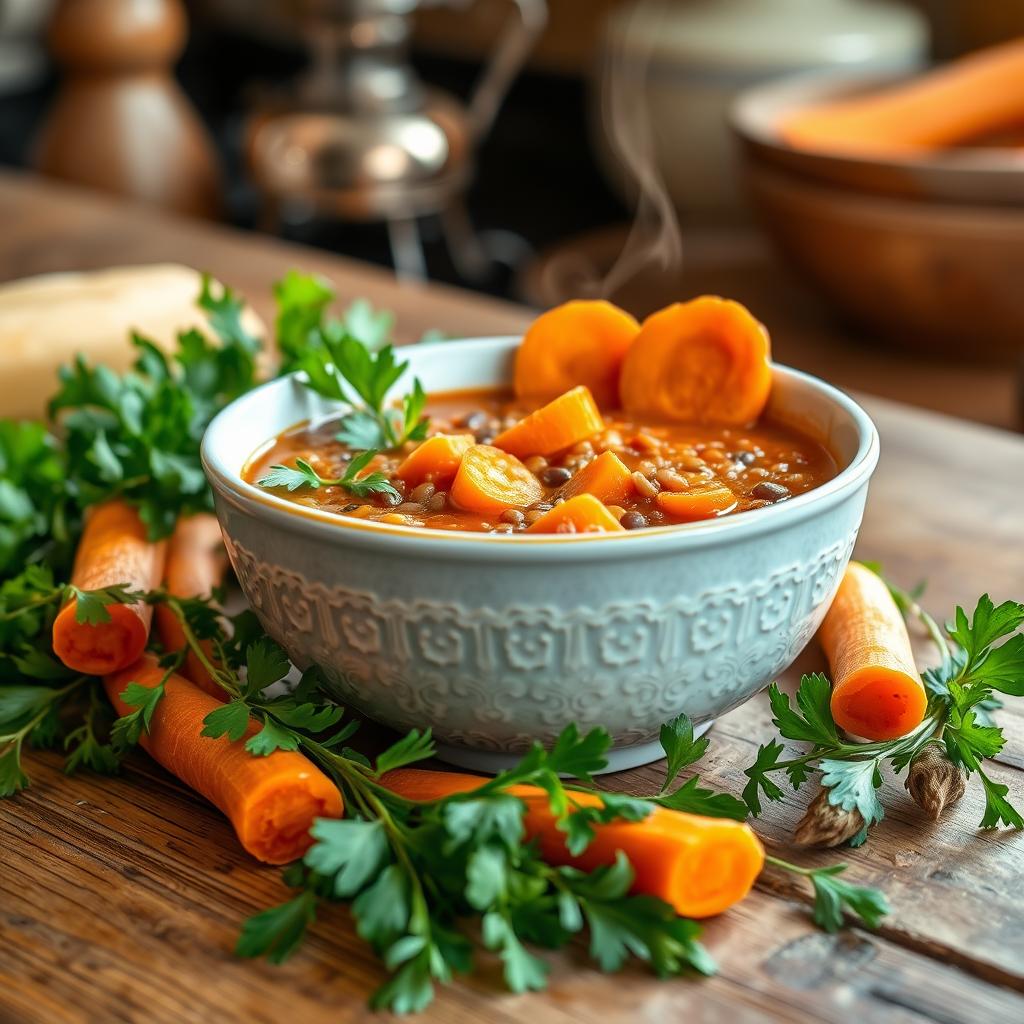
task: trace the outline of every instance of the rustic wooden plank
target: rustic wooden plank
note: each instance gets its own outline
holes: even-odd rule
[[[140,754],[132,756],[122,778],[63,777],[56,755],[38,754],[30,758],[36,785],[0,809],[0,1020],[60,1024],[83,1021],[201,1022],[216,1019],[279,1022],[283,1009],[309,1023],[370,1020],[364,999],[383,976],[370,951],[355,935],[343,910],[328,911],[305,949],[285,968],[234,959],[230,950],[242,917],[284,896],[276,870],[254,864],[238,848],[225,821]],[[670,1019],[683,1013],[694,1020],[779,1021],[845,1021],[855,1012],[872,1021],[976,1021],[986,1009],[998,1021],[1024,1015],[1024,997],[860,931],[829,938],[811,930],[803,908],[758,892],[738,910],[708,925],[706,940],[722,969],[718,978],[657,983],[638,967],[608,979],[587,966],[579,948],[554,957],[551,992],[517,997],[501,991],[495,962],[486,959],[483,971],[445,992],[426,1019],[450,1023],[531,1021],[558,1024],[594,1020]]]

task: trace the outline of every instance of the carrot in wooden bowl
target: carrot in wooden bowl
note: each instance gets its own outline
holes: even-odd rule
[[[80,590],[94,590],[123,583],[134,590],[152,590],[158,586],[164,572],[166,542],[149,542],[146,529],[135,508],[120,500],[112,500],[94,507],[89,514],[77,550],[70,582]],[[62,609],[54,622],[52,641],[54,652],[67,667],[82,673],[101,674],[119,669],[135,661],[145,649],[152,620],[152,608],[144,603],[106,605],[108,621],[95,624],[76,622],[77,599],[72,598]]]
[[[571,865],[586,871],[614,863],[619,850],[625,853],[635,872],[632,891],[657,897],[669,904],[682,916],[700,918],[719,914],[743,899],[750,891],[764,864],[764,848],[748,825],[729,819],[704,817],[656,807],[646,819],[638,822],[615,821],[596,826],[596,836],[582,854],[574,856],[567,851],[564,832],[558,829],[545,792],[536,786],[510,786],[509,793],[524,800],[527,808],[524,821],[527,838],[538,841],[544,860],[557,865]],[[417,769],[398,769],[385,775],[381,781],[387,788],[411,800],[430,801],[476,789],[486,780],[474,775]],[[574,791],[571,797],[582,806],[600,805],[600,797]]]
[[[605,300],[574,300],[550,310],[538,317],[527,331],[516,355],[514,375],[515,392],[519,396],[548,401],[578,384],[587,385],[601,408],[615,408],[618,400],[618,379],[622,361],[639,330],[639,325],[634,317]]]
[[[165,683],[164,692],[152,715],[149,731],[142,734],[139,742],[156,761],[228,816],[244,849],[265,863],[284,864],[299,858],[313,844],[308,832],[316,817],[340,818],[344,808],[339,790],[324,773],[298,752],[276,750],[266,757],[254,756],[245,750],[245,741],[262,727],[251,720],[243,737],[233,743],[225,735],[216,739],[202,736],[205,716],[222,705],[179,674],[172,674]],[[157,686],[165,673],[152,655],[145,655],[139,662],[103,679],[106,692],[115,709],[123,715],[133,711],[120,697],[130,682],[149,688]]]
[[[474,436],[470,434],[447,435],[439,434],[424,440],[404,459],[397,469],[395,475],[404,481],[408,487],[415,487],[426,480],[442,487],[448,486],[458,470],[463,455],[474,444]]]
[[[457,507],[470,511],[497,515],[510,508],[522,509],[542,499],[544,490],[536,477],[512,454],[490,445],[474,445],[466,449],[448,494]]]
[[[781,135],[789,144],[805,149],[870,156],[901,155],[947,147],[987,133],[1017,126],[1024,117],[1024,40],[1018,40],[969,55],[911,80],[869,94],[810,106],[791,114],[781,125]]]
[[[689,522],[714,518],[734,507],[738,500],[735,494],[723,485],[698,486],[679,492],[661,491],[656,497],[657,504],[667,516]]]
[[[614,452],[606,451],[594,459],[576,473],[557,493],[567,500],[581,494],[589,494],[606,504],[620,504],[636,491],[631,471]]]
[[[831,668],[833,684],[831,708],[835,722],[847,732],[871,740],[887,740],[906,735],[922,722],[927,708],[927,695],[915,665],[908,632],[903,618],[884,582],[878,575],[857,562],[850,562],[835,598],[820,628],[819,637]]]
[[[621,405],[629,412],[671,420],[737,426],[752,424],[763,411],[771,390],[770,341],[766,330],[741,303],[706,295],[684,303],[673,304],[647,318],[624,360],[620,381]]]
[[[207,598],[222,582],[228,564],[218,521],[212,514],[201,513],[179,519],[168,544],[163,586],[171,596],[182,598]],[[181,651],[188,645],[179,619],[168,606],[161,604],[155,607],[155,619],[158,636],[164,649],[173,652]],[[188,650],[180,672],[207,693],[221,701],[226,699],[225,691],[214,681],[194,651]],[[208,657],[212,657],[212,644],[204,640],[203,645]]]
[[[625,532],[624,528],[603,503],[591,494],[581,494],[551,508],[529,526],[526,532],[567,534],[592,533]]]
[[[527,416],[494,438],[494,445],[520,458],[536,455],[547,456],[564,450],[600,432],[604,428],[603,418],[588,388],[582,385],[572,388]]]

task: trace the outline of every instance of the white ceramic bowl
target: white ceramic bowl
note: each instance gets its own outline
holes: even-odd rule
[[[212,422],[201,448],[229,555],[247,598],[266,629],[301,667],[314,661],[323,667],[341,699],[395,729],[432,727],[446,760],[491,771],[509,762],[535,738],[548,743],[569,723],[607,728],[615,740],[609,767],[616,770],[655,760],[659,725],[684,710],[700,724],[744,702],[792,662],[816,630],[852,553],[878,451],[878,436],[868,416],[849,398],[816,378],[776,366],[771,401],[772,414],[826,442],[843,468],[836,479],[781,504],[716,521],[603,536],[499,536],[418,529],[347,519],[299,507],[244,481],[240,474],[256,449],[287,427],[337,411],[290,376],[267,384],[234,402]],[[494,338],[415,346],[401,352],[429,392],[507,384],[518,338]]]

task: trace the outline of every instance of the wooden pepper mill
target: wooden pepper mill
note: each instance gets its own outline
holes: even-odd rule
[[[191,215],[216,216],[220,210],[220,173],[213,144],[189,101],[173,77],[173,67],[182,52],[187,32],[187,17],[180,0],[60,0],[47,35],[53,57],[66,71],[66,78],[37,142],[35,165],[43,173]]]

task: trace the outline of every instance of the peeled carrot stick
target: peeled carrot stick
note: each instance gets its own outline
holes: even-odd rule
[[[410,487],[414,487],[425,481],[430,481],[441,487],[448,486],[458,470],[463,455],[474,444],[474,436],[470,434],[447,435],[439,434],[425,440],[412,451],[397,468],[395,475],[404,481]]]
[[[819,637],[831,668],[833,683],[831,709],[835,722],[847,732],[872,740],[886,740],[906,735],[922,722],[927,706],[927,696],[915,664],[906,625],[887,587],[878,575],[857,562],[850,562],[835,598],[820,628]]]
[[[560,489],[559,495],[567,500],[581,494],[589,494],[607,504],[620,504],[636,491],[632,476],[628,468],[614,452],[606,451],[594,459],[581,469]]]
[[[685,303],[674,304],[647,317],[624,360],[620,380],[621,405],[631,413],[678,421],[740,426],[754,422],[762,412],[771,391],[770,339],[765,328],[738,302],[705,295]]]
[[[228,816],[244,849],[265,863],[284,864],[299,858],[313,844],[308,832],[316,817],[340,818],[344,808],[339,790],[329,778],[300,753],[278,750],[266,757],[251,756],[244,748],[246,739],[262,727],[251,721],[244,737],[233,743],[223,736],[215,739],[201,736],[204,716],[222,705],[179,674],[172,674],[154,711],[148,733],[144,732],[139,742],[156,761]],[[150,689],[158,684],[164,673],[152,655],[146,655],[133,665],[103,679],[106,692],[115,709],[123,715],[133,710],[119,696],[132,681]]]
[[[510,787],[509,792],[525,801],[527,809],[524,819],[526,837],[537,840],[544,860],[557,865],[571,865],[587,871],[613,863],[619,850],[626,854],[635,872],[632,892],[653,895],[667,902],[682,916],[699,918],[717,915],[743,899],[749,892],[764,864],[764,849],[750,827],[734,820],[704,817],[657,807],[641,822],[616,821],[596,827],[596,836],[583,853],[574,857],[566,850],[564,833],[558,830],[545,793],[538,787],[521,785]],[[428,801],[476,789],[487,780],[475,775],[416,769],[397,769],[382,777],[385,787],[411,800]],[[599,797],[573,792],[573,799],[586,807],[600,803]]]
[[[521,458],[537,455],[546,456],[563,450],[598,433],[604,426],[601,414],[588,388],[582,385],[572,388],[522,419],[496,437],[493,445]]]
[[[615,408],[618,400],[618,378],[622,360],[640,328],[634,317],[605,300],[574,300],[550,310],[538,317],[527,331],[516,355],[514,378],[515,393],[519,396],[549,401],[579,383],[588,386],[599,405],[604,408]]]
[[[202,513],[179,519],[168,545],[164,583],[169,595],[184,598],[207,597],[221,584],[227,565],[219,523],[214,515]],[[177,616],[164,604],[155,607],[156,628],[162,645],[166,651],[180,651],[186,647],[186,637]],[[207,693],[221,701],[226,699],[225,693],[212,678],[194,651],[188,650],[181,668],[181,673]],[[212,656],[212,645],[205,641],[203,645],[208,656]]]
[[[807,107],[789,116],[780,128],[784,140],[801,148],[866,155],[895,154],[946,147],[968,138],[1012,126],[1024,118],[1024,40],[1018,40],[974,53],[910,81],[871,94]]]
[[[452,501],[461,509],[488,514],[498,514],[510,508],[524,508],[541,500],[544,490],[535,476],[513,455],[489,445],[472,445],[464,454],[449,492]]]
[[[657,505],[668,516],[688,522],[714,518],[738,504],[735,494],[723,485],[714,485],[709,487],[693,487],[685,491],[677,492],[662,491],[657,496]]]
[[[625,532],[624,528],[602,502],[590,494],[581,494],[554,506],[529,526],[526,532],[567,534],[592,533]]]
[[[135,508],[119,500],[113,500],[94,507],[88,517],[77,550],[70,582],[81,590],[94,590],[120,583],[137,590],[151,590],[158,586],[163,574],[166,549],[165,542],[151,543]],[[76,622],[77,599],[72,599],[62,609],[54,622],[52,640],[54,652],[67,667],[79,672],[98,675],[117,670],[135,661],[142,653],[147,642],[152,618],[152,608],[146,604],[108,605],[109,621],[95,625]]]

